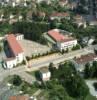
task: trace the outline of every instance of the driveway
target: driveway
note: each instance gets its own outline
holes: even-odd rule
[[[87,80],[85,81],[89,88],[91,95],[96,96],[97,96],[97,92],[93,86],[93,83],[97,82],[97,80]]]

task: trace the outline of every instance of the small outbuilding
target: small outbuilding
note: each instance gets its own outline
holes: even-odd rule
[[[50,80],[51,76],[51,73],[47,67],[44,67],[40,69],[39,74],[40,72],[40,77],[42,81],[46,81]]]

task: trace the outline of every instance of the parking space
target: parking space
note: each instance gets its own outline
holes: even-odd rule
[[[33,41],[27,40],[24,39],[24,40],[19,41],[19,42],[21,45],[24,51],[26,57],[27,56],[32,56],[32,54],[35,55],[41,53],[39,54],[47,53],[45,52],[50,51],[51,48],[47,46],[43,45],[40,44]]]

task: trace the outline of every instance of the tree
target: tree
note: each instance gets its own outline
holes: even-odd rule
[[[84,78],[86,78],[86,79],[90,77],[90,64],[88,62],[85,66],[84,73]]]
[[[20,86],[22,82],[21,78],[19,76],[15,75],[14,75],[12,79],[12,81],[13,85],[18,86]]]
[[[94,61],[91,69],[91,75],[92,73],[91,77],[96,78],[97,78],[97,61]]]
[[[49,89],[49,99],[54,100],[64,100],[64,99],[68,100],[68,95],[66,91],[62,85],[60,84],[59,83],[59,82],[55,80],[52,80],[46,83],[47,86],[47,89]]]
[[[44,44],[45,42],[46,44],[46,41],[44,37],[43,38],[43,33],[47,31],[49,27],[49,25],[44,23],[37,23],[31,22],[27,22],[23,21],[25,22],[18,22],[14,24],[13,29],[15,32],[19,32],[24,34],[25,38],[28,39],[39,42]]]
[[[80,49],[80,45],[78,44],[75,46],[73,46],[72,50],[76,50]]]
[[[81,5],[86,6],[87,4],[86,0],[80,0]]]
[[[51,78],[55,78],[57,76],[56,71],[57,71],[56,66],[55,68],[53,63],[50,63],[49,65],[49,69],[51,73]]]
[[[2,47],[0,44],[0,52],[1,52],[3,48]]]
[[[97,82],[96,82],[94,83],[93,84],[93,85],[96,91],[97,89]]]
[[[58,78],[60,82],[64,87],[65,89],[66,87],[67,92],[71,97],[78,98],[82,98],[82,99],[86,97],[89,92],[88,88],[85,83],[83,79],[77,74],[78,73],[74,71],[76,71],[74,67],[73,69],[74,65],[73,65],[69,62],[66,63],[60,66],[57,72],[56,72],[58,76]]]

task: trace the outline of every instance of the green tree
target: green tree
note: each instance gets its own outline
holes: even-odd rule
[[[15,75],[14,75],[12,79],[12,81],[13,85],[18,86],[20,86],[22,82],[21,78],[19,76]]]
[[[86,79],[90,77],[90,64],[88,62],[85,66],[84,73],[84,78],[86,78]]]

